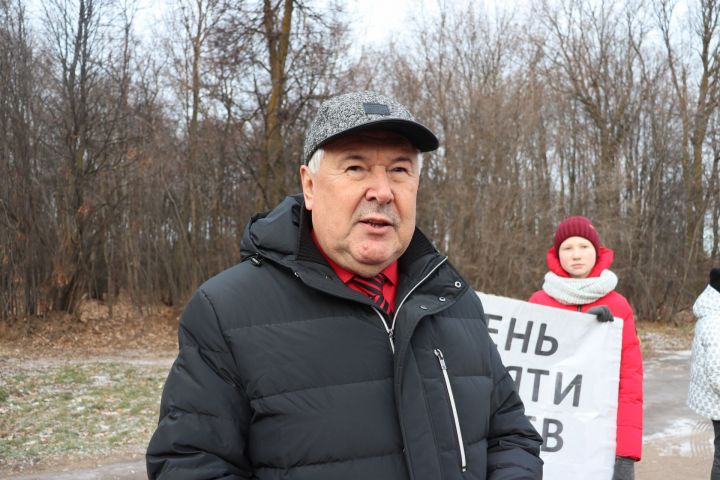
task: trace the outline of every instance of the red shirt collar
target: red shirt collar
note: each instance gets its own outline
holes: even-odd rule
[[[355,275],[337,264],[327,256],[317,241],[314,231],[312,231],[312,239],[319,251],[343,283],[347,284]],[[383,273],[389,282],[393,285],[397,285],[398,273],[398,262],[396,260],[380,272]]]

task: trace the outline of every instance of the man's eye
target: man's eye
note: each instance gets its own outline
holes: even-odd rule
[[[391,169],[391,172],[395,173],[399,173],[404,174],[410,173],[410,169],[408,167],[404,166],[396,166]]]

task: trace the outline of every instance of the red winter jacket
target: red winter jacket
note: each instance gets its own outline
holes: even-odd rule
[[[640,460],[642,445],[643,385],[643,370],[639,339],[636,332],[633,311],[626,298],[615,291],[609,293],[595,302],[583,305],[563,305],[543,291],[539,290],[532,295],[528,302],[570,310],[585,312],[592,307],[602,305],[608,306],[614,316],[624,319],[620,372],[616,443],[616,455]],[[614,258],[614,251],[600,246],[596,263],[589,275],[591,277],[599,276],[602,271],[610,267]],[[547,265],[550,271],[562,277],[569,277],[562,267],[553,247],[546,254]]]

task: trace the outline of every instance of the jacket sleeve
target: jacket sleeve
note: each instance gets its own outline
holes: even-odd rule
[[[179,327],[179,352],[164,386],[160,409],[160,420],[148,446],[146,457],[148,478],[181,480],[186,479],[252,479],[252,469],[246,454],[250,409],[248,400],[235,375],[235,364],[221,331],[216,313],[206,293],[200,288],[185,308]]]
[[[641,457],[643,413],[643,369],[639,338],[637,334],[632,310],[628,306],[629,314],[624,316],[624,320],[620,372],[617,423],[617,440],[616,455],[631,458],[639,461]]]
[[[491,413],[490,426],[488,434],[488,480],[542,480],[542,468],[543,463],[539,456],[542,439],[530,423],[526,416],[523,403],[516,391],[513,380],[504,367],[496,348],[491,348],[495,382],[491,398]]]
[[[720,317],[706,319],[710,328],[704,328],[703,335],[700,340],[705,352],[703,356],[703,360],[701,364],[710,387],[716,395],[720,395],[720,327]]]

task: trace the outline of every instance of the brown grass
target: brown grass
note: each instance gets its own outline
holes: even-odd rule
[[[177,331],[178,311],[164,306],[139,309],[126,302],[114,305],[112,317],[108,307],[98,302],[86,302],[76,316],[56,314],[46,317],[0,322],[0,478],[6,474],[32,472],[60,465],[104,458],[138,457],[142,455],[156,423],[161,389],[177,348]]]

